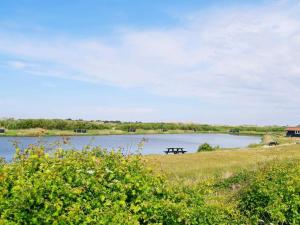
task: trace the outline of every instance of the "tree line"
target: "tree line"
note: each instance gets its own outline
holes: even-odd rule
[[[112,121],[110,122],[94,121],[74,120],[66,119],[68,120],[60,119],[2,119],[0,122],[0,127],[8,129],[23,129],[40,128],[52,130],[72,130],[77,129],[100,130],[113,129],[131,132],[134,132],[139,129],[142,130],[158,130],[162,132],[170,131],[175,130],[179,130],[199,132],[227,132],[233,129],[243,132],[283,132],[285,127],[277,126],[245,126],[247,125],[239,126],[214,125],[187,123],[153,123],[131,122],[122,122],[118,121],[116,122]]]

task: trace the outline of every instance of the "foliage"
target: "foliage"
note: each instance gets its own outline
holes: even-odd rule
[[[247,185],[249,181],[254,174],[254,171],[242,170],[240,170],[231,176],[225,179],[218,179],[216,183],[213,184],[214,188],[217,189],[225,189],[232,188],[237,186],[239,187]]]
[[[212,151],[216,149],[207,143],[203,143],[205,144],[200,145],[198,148],[197,152],[210,151]]]
[[[194,187],[168,185],[162,177],[154,174],[146,167],[139,156],[124,156],[117,152],[108,152],[98,148],[91,149],[87,148],[82,151],[66,151],[59,149],[52,153],[46,153],[42,146],[31,146],[24,151],[17,149],[14,161],[10,163],[1,162],[0,167],[0,224],[238,224],[238,217],[226,207],[212,206],[205,203],[204,196],[210,191],[205,185]]]
[[[99,130],[112,129],[124,131],[129,132],[134,132],[137,130],[154,130],[162,132],[181,130],[181,131],[202,132],[218,132],[227,133],[231,130],[237,130],[241,133],[255,134],[259,133],[274,132],[283,132],[285,127],[275,126],[267,126],[263,127],[255,126],[218,126],[202,124],[184,123],[151,123],[131,122],[109,121],[93,121],[73,120],[69,119],[65,120],[59,119],[4,119],[0,121],[0,126],[11,130],[20,129],[41,128],[51,130],[69,130],[80,129]]]
[[[10,119],[6,120],[0,120],[0,126],[4,127],[8,129],[21,129],[40,128],[47,129],[54,130],[52,129],[63,130],[86,129],[109,129],[110,125],[97,122],[90,122],[79,120],[72,120],[50,119],[21,119],[17,120],[13,119]]]
[[[299,161],[290,161],[288,162],[273,162],[257,171],[255,176],[251,180],[248,187],[244,188],[240,194],[239,199],[239,207],[242,213],[251,219],[253,224],[257,224],[259,222],[263,224],[300,224],[300,165]]]
[[[5,163],[5,159],[1,157],[0,158],[0,166],[3,166]]]
[[[232,173],[226,178],[209,179],[195,183],[169,182],[157,173],[153,173],[146,165],[142,156],[125,156],[117,152],[87,147],[82,151],[56,149],[53,153],[47,153],[43,146],[32,146],[23,151],[17,148],[14,160],[8,163],[0,159],[0,224],[164,224],[272,224],[300,224],[300,162],[295,160],[285,162],[281,161],[273,161],[262,166],[257,170],[240,170]],[[193,154],[198,156],[203,154]]]

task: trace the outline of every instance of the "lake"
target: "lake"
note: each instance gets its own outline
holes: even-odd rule
[[[261,139],[259,136],[243,136],[224,134],[153,134],[149,135],[118,135],[96,136],[74,136],[70,137],[69,144],[62,146],[67,149],[73,148],[80,149],[87,145],[98,146],[109,149],[113,149],[122,148],[124,152],[129,152],[134,153],[138,148],[139,143],[143,142],[143,147],[142,154],[163,154],[163,152],[168,147],[182,147],[190,153],[196,152],[199,145],[206,142],[214,146],[218,145],[223,148],[239,148],[246,147],[252,143],[259,143]],[[13,142],[16,141],[22,149],[31,144],[42,143],[49,148],[56,142],[62,143],[63,138],[56,136],[54,137],[44,137],[40,138],[34,137],[0,137],[0,157],[3,157],[8,160],[11,160],[15,152]]]

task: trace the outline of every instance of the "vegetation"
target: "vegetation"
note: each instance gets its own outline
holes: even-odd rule
[[[32,146],[24,150],[17,148],[14,160],[10,164],[0,159],[0,224],[180,224],[299,224],[300,220],[300,145],[295,144],[268,148],[261,148],[245,150],[225,150],[182,155],[152,156],[141,156],[135,155],[125,156],[118,152],[108,152],[102,149],[87,147],[81,151],[56,149],[52,152],[46,152],[43,146]]]
[[[264,134],[268,132],[275,133],[281,133],[284,131],[284,127],[276,126],[266,126],[262,127],[256,126],[236,126],[214,125],[178,123],[151,123],[131,122],[109,121],[89,121],[77,120],[45,119],[4,119],[0,121],[0,127],[8,129],[5,135],[16,136],[35,136],[39,134],[43,135],[74,135],[73,129],[88,129],[88,135],[95,134],[113,134],[136,133],[165,133],[206,132],[227,133],[233,130],[238,130],[240,134],[251,134],[255,135],[260,134]],[[43,130],[42,134],[39,131]]]
[[[225,208],[207,205],[203,199],[207,191],[204,185],[197,188],[191,187],[186,189],[181,186],[171,187],[167,185],[162,177],[153,174],[142,162],[139,156],[125,157],[119,153],[113,152],[106,152],[100,149],[87,149],[83,151],[68,151],[58,150],[51,154],[45,153],[43,147],[32,146],[24,151],[17,150],[15,160],[8,164],[1,162],[0,167],[0,224],[137,224],[219,224],[237,220],[236,216],[232,214]]]
[[[240,130],[237,128],[233,128],[229,130],[229,133],[234,134],[239,134]]]
[[[166,174],[169,181],[173,182],[196,183],[209,178],[216,177],[225,178],[230,177],[242,170],[252,171],[258,169],[261,165],[275,160],[282,161],[293,159],[300,159],[300,144],[294,144],[290,145],[285,145],[273,147],[263,147],[239,150],[235,149],[229,150],[218,150],[211,152],[203,152],[191,154],[177,155],[152,155],[144,156],[148,165],[155,169],[158,173],[162,173]]]
[[[251,219],[252,223],[256,224],[260,222],[266,224],[300,224],[300,165],[299,161],[289,161],[285,163],[279,162],[274,162],[262,168],[256,173],[254,177],[248,180],[249,184],[241,192],[239,202],[239,207],[242,213]]]
[[[212,151],[218,148],[213,147],[207,143],[204,143],[198,147],[197,152],[210,151]]]
[[[300,145],[295,144],[266,148],[261,148],[245,150],[228,150],[208,152],[203,152],[196,154],[189,154],[181,156],[147,156],[147,163],[158,171],[163,171],[167,176],[170,183],[180,183],[188,186],[192,186],[204,180],[211,182],[210,194],[206,195],[206,202],[215,205],[225,205],[233,209],[240,217],[241,221],[248,221],[240,224],[300,224],[300,178]]]

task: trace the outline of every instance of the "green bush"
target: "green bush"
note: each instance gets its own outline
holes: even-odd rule
[[[300,165],[299,161],[294,161],[285,163],[275,162],[271,163],[257,171],[253,179],[251,179],[250,185],[241,191],[239,198],[239,207],[242,213],[249,218],[250,218],[253,224],[257,224],[259,221],[263,224],[300,224]]]
[[[51,154],[47,154],[42,147],[32,146],[24,151],[17,150],[15,160],[10,163],[1,162],[0,167],[0,224],[231,224],[238,223],[237,217],[225,207],[207,205],[204,200],[204,195],[209,191],[205,186],[191,187],[178,186],[167,184],[161,176],[155,175],[145,167],[139,156],[132,156],[128,157],[116,152],[107,152],[98,148],[81,151],[64,151],[60,149]]]
[[[216,149],[207,143],[205,143],[199,146],[197,152],[208,151],[212,151]]]
[[[213,185],[214,189],[217,190],[224,190],[235,187],[241,187],[247,185],[249,181],[255,173],[254,171],[244,170],[240,170],[233,175],[225,179],[221,177],[221,178],[219,177],[215,183]]]

